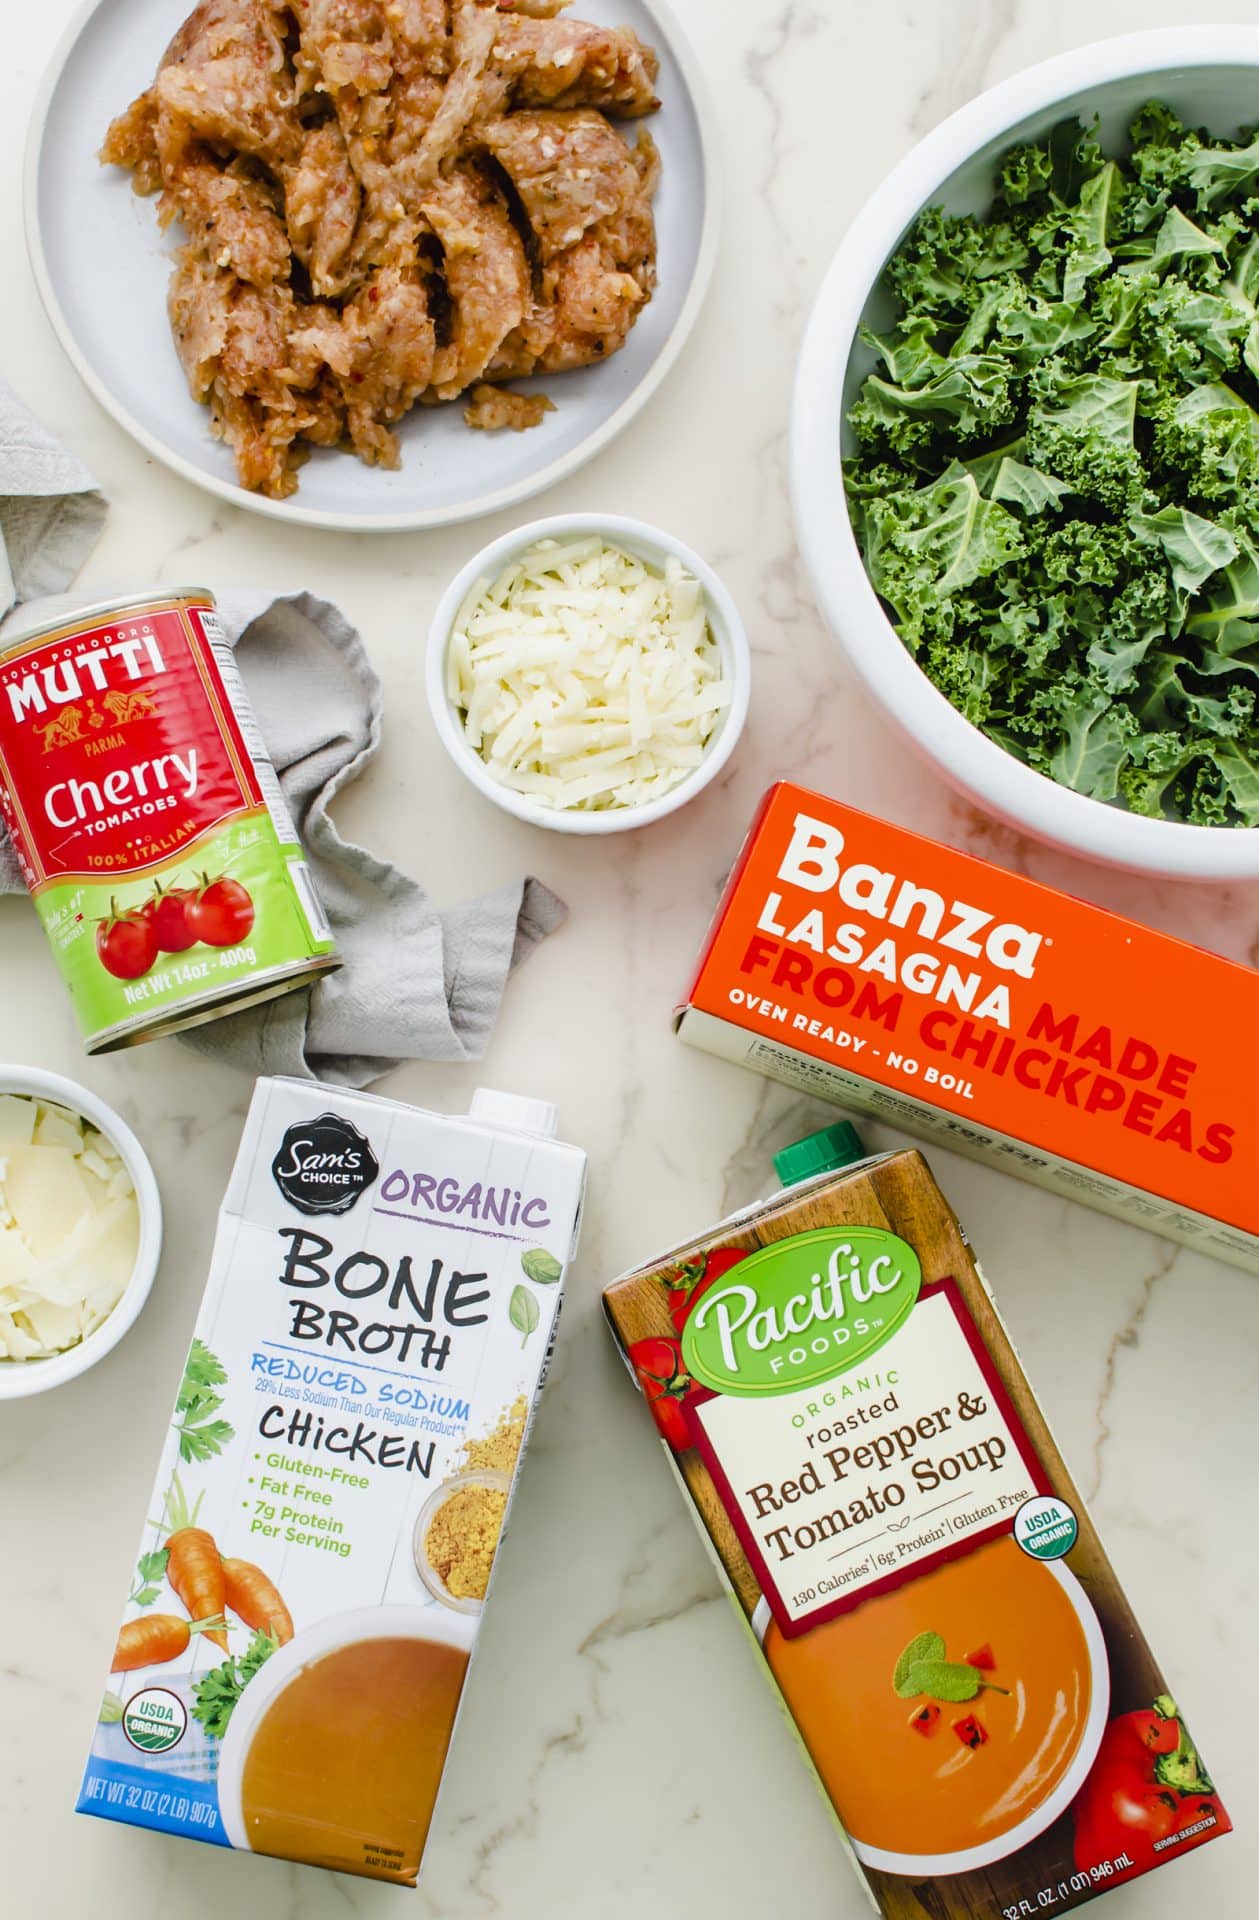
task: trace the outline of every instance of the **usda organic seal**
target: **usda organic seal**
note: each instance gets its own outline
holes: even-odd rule
[[[1029,1499],[1017,1511],[1014,1522],[1014,1537],[1023,1551],[1031,1557],[1044,1561],[1060,1559],[1070,1552],[1078,1537],[1078,1522],[1074,1511],[1065,1501],[1053,1496]]]
[[[188,1715],[182,1700],[170,1690],[158,1687],[149,1687],[136,1692],[125,1704],[122,1719],[122,1729],[129,1743],[139,1751],[150,1754],[164,1753],[178,1744],[187,1729]]]

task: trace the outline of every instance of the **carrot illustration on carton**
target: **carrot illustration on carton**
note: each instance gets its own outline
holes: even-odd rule
[[[120,1629],[111,1667],[114,1674],[131,1672],[146,1667],[166,1664],[181,1657],[188,1649],[193,1634],[209,1633],[220,1640],[221,1616],[197,1623],[171,1614],[153,1614],[128,1622]]]
[[[213,1537],[208,1531],[195,1525],[193,1514],[187,1509],[182,1487],[176,1474],[167,1498],[166,1579],[193,1621],[223,1619],[226,1603],[226,1586],[221,1558]],[[203,1628],[209,1638],[226,1653],[229,1649],[225,1629]]]

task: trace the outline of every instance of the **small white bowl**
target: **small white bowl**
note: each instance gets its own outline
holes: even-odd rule
[[[507,812],[531,824],[574,835],[606,835],[644,826],[676,812],[712,781],[730,758],[746,721],[751,684],[751,658],[745,629],[731,596],[714,570],[692,550],[660,529],[617,515],[591,513],[551,517],[528,523],[494,541],[471,559],[446,589],[434,615],[428,642],[426,687],[430,708],[440,739],[457,766],[483,795]],[[699,581],[705,595],[710,629],[720,652],[724,674],[732,683],[732,702],[719,716],[701,764],[664,797],[643,805],[594,812],[548,807],[503,786],[492,777],[479,753],[468,742],[461,718],[446,690],[446,662],[451,633],[464,600],[480,578],[490,583],[512,558],[543,539],[559,540],[583,535],[596,535],[658,569],[673,556]]]
[[[799,542],[823,613],[871,695],[916,749],[957,788],[999,818],[1041,839],[1113,866],[1174,878],[1212,880],[1259,877],[1259,829],[1206,827],[1146,818],[1064,788],[1009,754],[964,718],[936,688],[905,648],[869,581],[849,518],[840,455],[851,443],[845,415],[874,360],[859,338],[860,325],[887,326],[893,308],[880,283],[885,264],[926,205],[941,204],[951,213],[978,212],[991,203],[995,162],[1012,145],[1042,137],[1064,116],[1099,117],[1103,141],[1111,151],[1123,138],[1130,116],[1146,99],[1163,98],[1192,125],[1205,125],[1225,136],[1254,123],[1259,92],[1259,29],[1251,26],[1196,26],[1139,33],[1090,45],[1025,70],[974,99],[924,138],[875,190],[846,233],[819,292],[802,347],[793,403],[791,472]]]
[[[0,1093],[26,1096],[55,1103],[77,1113],[114,1143],[133,1181],[139,1208],[139,1241],[134,1269],[121,1297],[101,1325],[77,1345],[47,1358],[24,1361],[0,1359],[0,1400],[28,1397],[53,1389],[86,1372],[115,1347],[137,1319],[149,1295],[157,1272],[162,1242],[162,1212],[158,1186],[150,1163],[134,1133],[113,1110],[86,1088],[62,1076],[23,1066],[4,1066],[0,1068]]]

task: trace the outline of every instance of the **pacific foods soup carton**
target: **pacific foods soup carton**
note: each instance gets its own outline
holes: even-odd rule
[[[964,1235],[918,1152],[901,1151],[807,1181],[616,1281],[604,1294],[612,1329],[654,1415],[666,1450],[879,1911],[890,1920],[1010,1920],[1071,1909],[1228,1831],[1231,1824],[1011,1348]]]
[[[219,1223],[206,1292],[167,1434],[78,1805],[80,1811],[206,1841],[410,1885],[416,1879],[492,1567],[556,1325],[565,1269],[576,1241],[586,1157],[554,1139],[555,1111],[542,1103],[481,1091],[465,1119],[300,1081],[258,1082]]]
[[[1238,1072],[1238,1043],[1259,1028],[1259,973],[792,785],[779,783],[764,798],[723,896],[676,1026],[686,1041],[1205,1251],[1259,1273],[1259,1184],[1251,1173],[1259,1137],[1247,1075]]]

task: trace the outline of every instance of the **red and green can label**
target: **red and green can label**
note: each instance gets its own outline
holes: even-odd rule
[[[19,642],[0,663],[0,810],[91,1051],[177,1026],[301,980],[335,951],[297,836],[212,603],[207,597],[175,596],[68,623]]]

